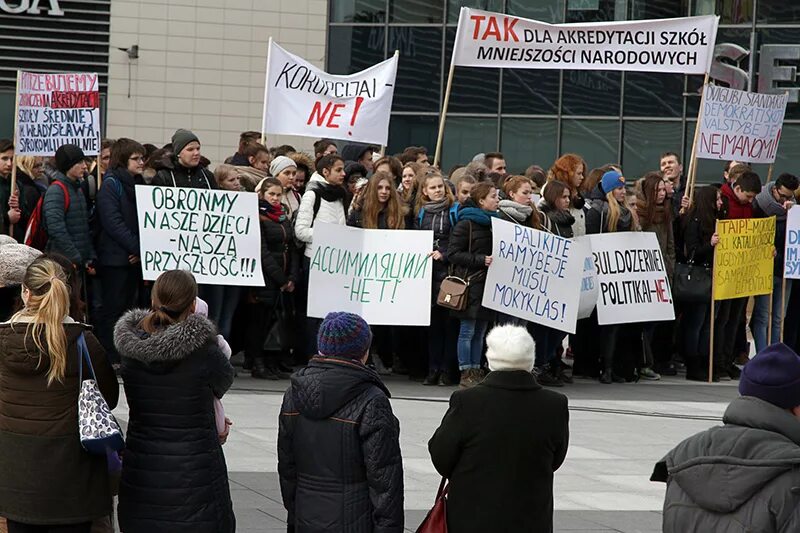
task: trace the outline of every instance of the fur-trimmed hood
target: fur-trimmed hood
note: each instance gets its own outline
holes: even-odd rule
[[[212,322],[207,318],[197,314],[191,314],[185,321],[175,324],[153,334],[149,334],[143,331],[139,324],[150,311],[143,309],[135,309],[125,313],[116,325],[114,333],[114,343],[121,356],[139,361],[146,364],[154,363],[177,362],[186,358],[194,352],[211,343],[215,343],[216,335],[216,329]]]

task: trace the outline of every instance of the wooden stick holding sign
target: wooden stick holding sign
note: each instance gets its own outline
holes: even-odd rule
[[[692,149],[689,164],[689,169],[687,175],[687,180],[686,189],[688,193],[690,207],[693,202],[695,184],[696,180],[697,164],[697,147],[701,123],[703,115],[703,111],[705,95],[705,88],[709,82],[709,73],[706,71],[701,92],[701,98],[697,121],[692,145]],[[683,214],[686,210],[682,208],[680,212]]]
[[[263,108],[261,126],[261,144],[266,146],[266,131],[265,127],[267,112],[268,91],[270,83],[269,79],[270,67],[270,62],[273,38],[270,36],[268,40],[268,51],[266,63],[266,70],[264,96]]]
[[[712,256],[712,276],[710,310],[710,339],[709,346],[708,369],[708,384],[713,382],[714,359],[715,319],[715,288],[714,277],[717,249],[714,245]],[[714,233],[718,235],[719,227],[719,220],[715,224],[715,229]]]
[[[16,190],[16,186],[18,139],[18,116],[19,118],[20,85],[21,71],[17,69],[17,78],[15,94],[14,127],[12,138],[13,149],[12,162],[12,168],[10,180],[10,196],[13,196]],[[14,229],[14,224],[9,224],[8,235],[13,237]],[[4,210],[8,210],[10,206],[6,205],[4,206],[0,206]]]
[[[442,148],[443,137],[446,120],[446,116],[449,104],[449,101],[451,93],[455,67],[455,62],[451,60],[451,61],[443,104],[440,120],[439,128],[435,153],[433,164],[434,167],[438,167],[440,163],[440,159]]]

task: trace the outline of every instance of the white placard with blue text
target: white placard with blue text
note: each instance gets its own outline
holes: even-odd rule
[[[562,331],[574,334],[578,312],[584,255],[573,246],[573,240],[494,218],[492,222],[493,259],[488,271],[482,302],[484,307]]]
[[[155,280],[162,272],[178,269],[187,270],[193,274],[198,284],[245,286],[264,286],[264,281],[261,264],[261,236],[256,193],[187,188],[161,187],[136,185],[136,193],[140,243],[140,255],[144,280]]]
[[[800,206],[796,205],[789,210],[787,217],[786,235],[784,265],[784,277],[787,279],[800,279]]]

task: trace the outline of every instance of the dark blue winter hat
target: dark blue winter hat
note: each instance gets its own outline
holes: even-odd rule
[[[601,181],[601,186],[604,193],[609,193],[615,189],[621,187],[625,187],[625,178],[617,171],[612,170],[603,174]]]
[[[326,316],[319,329],[317,342],[319,354],[325,356],[348,358],[357,360],[362,358],[369,348],[372,340],[372,334],[369,326],[363,318],[356,314],[345,312],[331,312]]]
[[[744,396],[756,397],[784,409],[789,409],[800,405],[800,357],[791,349],[783,343],[775,343],[765,348],[745,365],[740,378],[739,393]]]

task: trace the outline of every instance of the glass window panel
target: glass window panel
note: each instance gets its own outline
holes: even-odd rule
[[[454,72],[454,76],[449,107],[449,112],[480,113],[497,113],[498,106],[500,69],[482,68],[457,67]],[[456,28],[447,28],[444,72],[446,77],[449,71]],[[445,77],[444,83],[448,82]]]
[[[788,89],[795,89],[790,91],[790,100],[787,106],[786,119],[800,119],[800,103],[796,100],[800,99],[800,91],[797,90],[800,85],[797,80],[787,81],[775,79],[786,73],[781,71],[783,67],[793,67],[797,70],[800,66],[800,28],[764,28],[759,30],[759,36],[760,46],[756,64],[756,69],[758,73],[758,83],[753,85],[760,92],[765,92],[758,87],[762,83],[770,87],[784,87]],[[770,61],[766,61],[763,70],[760,64],[761,54],[772,45],[794,45],[790,47],[780,47],[776,52],[775,48],[771,53],[773,66],[768,65]]]
[[[558,112],[559,70],[552,70],[503,69],[503,113],[556,115]]]
[[[634,20],[682,17],[688,15],[688,0],[629,0],[630,6],[629,19]]]
[[[457,23],[461,7],[469,7],[482,10],[496,12],[503,12],[503,0],[447,0],[447,23]]]
[[[759,0],[757,10],[757,21],[760,23],[798,23],[800,20],[800,5],[796,1],[778,0]]]
[[[694,0],[693,5],[694,15],[704,15],[715,14],[720,15],[720,24],[744,24],[752,21],[752,16],[754,0]]]
[[[384,43],[385,27],[356,27],[330,26],[328,36],[328,72],[335,74],[350,74],[360,71],[384,60]]]
[[[618,150],[619,122],[610,120],[577,120],[563,119],[562,124],[562,134],[561,153],[575,153],[582,156],[590,169],[610,163],[615,163],[619,161]]]
[[[564,76],[562,109],[563,115],[604,115],[609,116],[620,115],[620,101],[621,73],[610,71],[564,70]]]
[[[716,45],[727,43],[737,44],[749,50],[750,46],[750,28],[719,28],[716,41]],[[687,94],[693,95],[687,97],[687,117],[697,117],[700,100],[700,88],[702,87],[703,75],[693,75],[688,77],[687,84]],[[748,69],[748,56],[744,56],[738,62],[738,66],[746,72]]]
[[[659,170],[659,159],[661,154],[667,151],[681,152],[681,135],[683,127],[682,122],[626,121],[624,125],[622,166],[628,181],[633,181],[643,176],[646,172]]]
[[[476,154],[494,151],[497,146],[497,120],[493,118],[447,117],[444,135],[441,168],[448,169],[454,165],[469,163]]]
[[[333,22],[351,22],[370,23],[385,22],[386,0],[335,0],[329,2],[330,10],[330,20]]]
[[[539,0],[535,1],[527,0],[507,0],[507,13],[512,15],[550,23],[560,23],[564,22],[564,13],[566,0]]]
[[[684,76],[680,74],[659,74],[632,72],[627,72],[625,76],[624,115],[629,115],[647,117],[682,117],[683,107]]]
[[[557,155],[557,120],[551,119],[537,119],[507,118],[502,120],[502,130],[501,151],[505,155],[508,167],[510,172],[522,174],[529,165],[536,164],[546,169],[551,166]]]
[[[397,79],[394,95],[393,109],[397,111],[425,111],[438,112],[440,107],[441,52],[442,40],[442,28],[398,27],[390,27],[389,40],[390,55],[395,49],[400,51]]]
[[[389,21],[396,23],[441,23],[443,20],[444,6],[444,0],[389,0]]]
[[[618,10],[617,7],[621,3],[616,0],[567,0],[567,11],[566,15],[568,23],[579,22],[597,22],[619,20],[625,20],[627,15],[624,8]],[[626,4],[622,3],[623,7]]]
[[[438,129],[438,117],[434,116],[424,116],[392,115],[389,130],[389,139],[386,154],[400,154],[406,146],[422,146],[427,147],[431,162],[432,161],[436,146],[436,140]]]
[[[0,138],[12,138],[13,134],[14,124],[15,94],[13,88],[10,92],[0,91]]]

